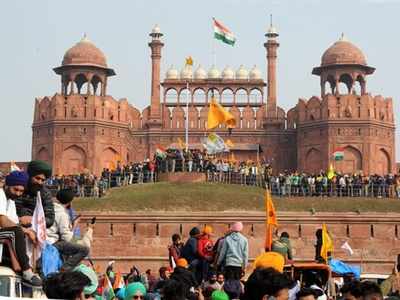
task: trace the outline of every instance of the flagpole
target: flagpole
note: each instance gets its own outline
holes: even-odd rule
[[[216,68],[216,46],[215,37],[213,36],[212,43],[212,54],[213,64]],[[212,26],[213,35],[214,35],[214,23],[215,19],[213,17],[212,19],[213,23],[212,21],[213,27]]]
[[[188,79],[186,86],[187,91],[186,92],[186,114],[185,131],[185,140],[186,146],[185,148],[187,153],[188,151],[188,146],[189,140],[188,142],[189,134],[189,81]]]

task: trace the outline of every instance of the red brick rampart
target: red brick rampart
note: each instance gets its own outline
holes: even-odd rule
[[[162,265],[167,263],[167,247],[170,242],[170,238],[173,233],[181,233],[186,240],[189,230],[194,226],[212,225],[214,229],[215,239],[223,234],[232,222],[239,220],[244,223],[243,233],[248,237],[250,245],[250,259],[256,257],[263,249],[265,231],[263,214],[251,212],[191,213],[160,213],[145,214],[116,214],[98,215],[98,220],[94,233],[94,241],[91,254],[95,261],[103,267],[110,260],[115,260],[117,269],[126,273],[134,263],[142,270],[149,268],[156,270]],[[287,231],[290,235],[294,251],[295,260],[302,261],[313,261],[314,255],[315,231],[325,222],[333,238],[335,246],[334,256],[347,262],[361,264],[363,272],[374,273],[389,273],[393,267],[396,256],[400,251],[400,214],[383,214],[325,213],[318,213],[314,215],[307,213],[288,212],[279,214],[279,225],[278,232]],[[352,257],[339,247],[347,240],[355,252]],[[87,212],[84,216],[83,224],[94,215]]]

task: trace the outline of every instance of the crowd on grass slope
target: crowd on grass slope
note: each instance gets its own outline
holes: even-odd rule
[[[93,298],[110,300],[153,299],[173,300],[200,299],[291,300],[322,300],[327,299],[328,288],[317,274],[311,272],[300,278],[289,278],[284,272],[284,263],[293,260],[288,233],[282,232],[280,239],[273,241],[271,251],[262,253],[255,261],[251,273],[247,275],[249,250],[247,238],[241,233],[243,226],[241,222],[231,224],[230,229],[225,235],[213,240],[213,228],[207,225],[202,229],[195,227],[191,229],[189,239],[183,244],[178,234],[172,235],[172,244],[168,247],[170,266],[160,266],[158,279],[154,276],[151,270],[142,273],[134,266],[126,276],[114,271],[114,263],[110,262],[106,272],[100,275],[89,258],[95,223],[95,217],[84,233],[78,232],[79,218],[74,218],[71,214],[75,191],[69,188],[60,189],[54,198],[44,183],[51,177],[51,168],[47,163],[40,161],[33,161],[28,164],[27,172],[14,171],[7,175],[0,189],[0,237],[2,241],[9,240],[11,247],[5,247],[2,256],[2,265],[9,265],[16,271],[20,273],[23,280],[33,286],[42,287],[48,298],[56,299],[89,299]],[[361,283],[350,278],[348,283],[341,288],[341,298],[359,300],[383,299],[383,294],[379,286],[370,282]],[[394,276],[386,284],[385,295],[399,296],[398,275]],[[316,261],[326,263],[320,256],[322,236],[318,230],[316,234]],[[36,261],[32,261],[34,256],[29,256],[29,246],[42,246],[41,257]]]

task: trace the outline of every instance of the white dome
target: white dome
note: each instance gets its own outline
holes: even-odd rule
[[[228,66],[226,67],[225,68],[222,73],[222,78],[225,79],[234,79],[234,71]]]
[[[208,72],[208,78],[211,79],[219,79],[220,77],[220,71],[213,65],[209,71]]]
[[[166,75],[166,79],[177,79],[179,78],[179,74],[178,70],[173,67],[173,65],[171,65],[171,67],[167,70]]]
[[[194,78],[197,79],[207,79],[207,73],[205,69],[200,65],[199,66],[195,72],[194,74]]]
[[[245,80],[247,80],[249,75],[249,73],[247,69],[246,70],[242,64],[239,69],[236,72],[236,79]]]
[[[191,79],[193,76],[193,74],[191,66],[187,65],[181,70],[180,74],[180,78],[183,79]]]
[[[254,66],[251,70],[249,74],[250,79],[252,80],[256,80],[261,79],[261,72],[257,67],[255,64]]]
[[[276,36],[278,35],[277,29],[273,26],[271,25],[267,31],[268,36],[269,35]]]

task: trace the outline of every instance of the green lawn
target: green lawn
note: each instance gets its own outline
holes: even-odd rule
[[[100,199],[86,198],[74,200],[74,207],[81,211],[126,212],[165,211],[215,211],[260,211],[264,210],[263,189],[255,187],[206,183],[180,184],[162,183],[135,185],[110,190],[106,196]],[[335,212],[400,212],[400,200],[392,199],[348,198],[328,198],[314,197],[310,198],[296,197],[287,198],[273,197],[277,211],[309,211],[313,208],[318,212],[326,211]]]

